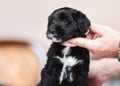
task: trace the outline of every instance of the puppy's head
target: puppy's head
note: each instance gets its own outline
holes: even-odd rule
[[[87,19],[86,15],[79,11],[71,8],[65,7],[63,8],[61,8],[56,10],[49,16],[48,23],[47,37],[50,39],[54,42],[63,42],[69,39],[74,38],[80,36],[84,36],[86,32],[87,32],[90,26],[90,22],[88,18]]]

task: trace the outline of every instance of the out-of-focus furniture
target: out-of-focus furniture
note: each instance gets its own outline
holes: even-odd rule
[[[39,73],[40,69],[39,60],[36,54],[31,50],[30,45],[29,43],[24,42],[8,41],[0,41],[0,84],[11,86],[35,86],[37,84],[40,72]]]

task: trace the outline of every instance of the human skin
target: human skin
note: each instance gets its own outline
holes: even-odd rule
[[[109,57],[117,57],[118,50],[118,46],[120,41],[120,32],[117,31],[107,26],[99,25],[92,25],[90,29],[89,33],[88,33],[86,38],[82,38],[78,37],[80,38],[75,38],[68,41],[67,42],[77,46],[84,47],[88,49],[96,58]]]
[[[120,32],[117,31],[107,26],[99,25],[92,25],[89,32],[86,37],[87,38],[75,38],[67,41],[67,43],[69,43],[73,46],[78,46],[87,48],[92,54],[95,58],[99,58],[99,60],[91,60],[90,63],[89,78],[88,80],[89,86],[101,86],[104,82],[114,78],[120,77],[120,63],[117,58],[118,56],[118,50],[120,39]],[[112,58],[108,58],[109,57],[113,57]],[[106,58],[104,57],[108,57]]]
[[[113,58],[102,58],[104,59],[95,60],[91,60],[90,65],[89,75],[88,80],[89,86],[100,86],[105,82],[111,79],[112,79],[120,77],[120,63],[117,59]]]

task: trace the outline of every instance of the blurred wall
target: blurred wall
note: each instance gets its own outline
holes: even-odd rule
[[[75,8],[84,12],[93,23],[103,24],[108,25],[115,29],[120,30],[119,27],[120,29],[120,0],[0,0],[0,38],[5,37],[23,37],[27,38],[41,40],[47,47],[49,43],[50,42],[46,39],[45,32],[46,34],[47,24],[47,19],[48,15],[56,9],[62,7],[70,7]]]

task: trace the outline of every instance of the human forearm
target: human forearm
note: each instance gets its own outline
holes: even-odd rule
[[[105,59],[95,60],[91,60],[90,67],[89,76],[90,86],[101,86],[102,82],[103,84],[104,82],[114,78],[120,77],[120,63],[117,59],[113,58],[103,58]],[[94,84],[92,84],[93,81]]]
[[[116,78],[120,77],[120,62],[116,59],[106,58],[101,60],[101,64],[103,64],[103,65],[102,69],[103,67],[102,75],[106,77],[106,80],[113,79],[111,78]]]

